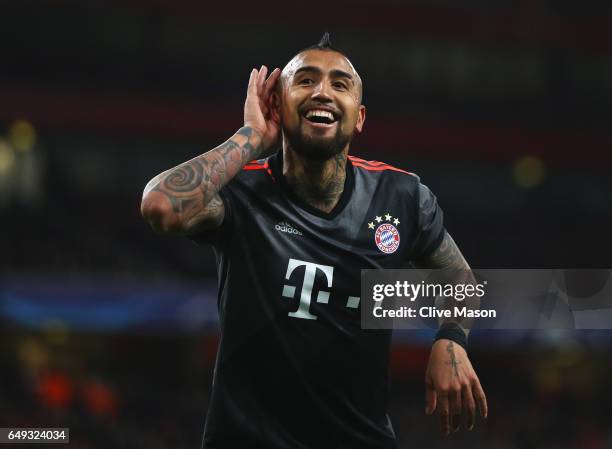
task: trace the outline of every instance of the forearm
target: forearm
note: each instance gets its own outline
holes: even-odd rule
[[[155,230],[161,232],[186,233],[200,222],[218,217],[223,206],[217,194],[241,169],[248,161],[258,158],[261,153],[261,134],[248,127],[242,127],[228,140],[219,146],[197,157],[164,172],[153,178],[145,187],[141,209],[143,215]]]

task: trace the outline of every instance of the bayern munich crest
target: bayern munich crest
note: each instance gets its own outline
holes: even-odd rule
[[[379,250],[386,254],[392,254],[397,250],[400,244],[400,236],[397,227],[401,222],[396,218],[394,218],[388,213],[382,216],[376,216],[375,219],[368,224],[368,229],[375,229],[374,240]],[[379,223],[378,227],[373,223],[375,222]]]

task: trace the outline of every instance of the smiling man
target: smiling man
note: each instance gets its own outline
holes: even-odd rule
[[[432,193],[412,174],[380,162],[362,160],[348,155],[351,138],[363,130],[366,114],[362,101],[362,80],[346,55],[331,46],[327,32],[320,43],[298,53],[282,70],[275,69],[266,80],[267,67],[251,71],[244,111],[244,126],[221,146],[156,176],[146,186],[142,202],[142,214],[156,231],[190,236],[194,241],[212,245],[217,258],[219,277],[219,311],[221,335],[203,441],[203,448],[397,448],[397,442],[387,412],[387,388],[391,331],[363,330],[360,321],[360,269],[398,268],[409,261],[422,266],[460,271],[470,268],[443,225],[442,213]],[[477,405],[486,417],[486,398],[466,353],[466,330],[456,323],[441,328],[433,345],[426,374],[426,412],[438,414],[442,432],[473,427]],[[264,157],[280,140],[283,148],[272,156]]]

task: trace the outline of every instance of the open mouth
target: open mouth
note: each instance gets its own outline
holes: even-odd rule
[[[333,113],[329,111],[325,110],[315,109],[311,109],[304,114],[304,118],[310,122],[317,124],[324,125],[330,125],[336,122],[337,119]]]

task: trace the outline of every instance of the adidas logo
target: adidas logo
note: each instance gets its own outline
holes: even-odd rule
[[[275,229],[278,231],[288,233],[290,234],[303,235],[301,231],[298,230],[289,224],[289,223],[282,221],[275,225]]]

